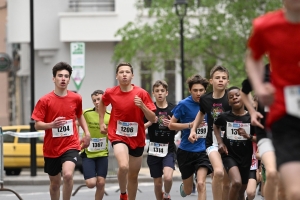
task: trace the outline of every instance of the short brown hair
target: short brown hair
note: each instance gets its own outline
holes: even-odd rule
[[[68,63],[64,62],[60,62],[58,63],[54,66],[52,70],[53,76],[54,77],[56,77],[57,71],[66,70],[68,71],[70,76],[71,76],[72,72],[72,68]]]
[[[207,79],[202,77],[201,75],[197,74],[195,75],[194,75],[188,78],[186,82],[188,85],[189,89],[191,89],[194,84],[200,84],[204,86],[205,89],[205,91],[209,83]]]
[[[217,65],[213,67],[210,72],[210,78],[213,78],[214,73],[218,71],[223,72],[225,72],[227,75],[229,80],[229,70],[228,72],[227,68],[224,67],[219,65]]]
[[[118,71],[121,66],[129,66],[132,73],[133,75],[133,68],[131,64],[130,63],[122,62],[118,64],[116,70],[116,74],[118,74]]]
[[[100,94],[104,94],[105,93],[101,90],[96,90],[91,94],[91,98],[93,95],[97,95],[96,96]]]
[[[168,85],[166,81],[162,80],[158,80],[153,84],[152,91],[153,89],[153,92],[155,87],[159,87],[160,85],[164,86],[162,87],[165,88],[167,92],[168,90]]]

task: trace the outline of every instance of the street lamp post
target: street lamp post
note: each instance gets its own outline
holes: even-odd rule
[[[181,81],[182,87],[181,85],[182,91],[182,99],[184,99],[185,95],[184,96],[185,75],[184,70],[185,72],[184,59],[184,29],[183,22],[185,15],[186,17],[187,5],[188,5],[186,0],[175,0],[175,3],[174,3],[176,11],[177,16],[180,18],[180,47],[181,65]]]
[[[34,101],[35,97],[34,84],[35,80],[34,79],[35,75],[34,74],[34,67],[35,69],[34,62],[34,0],[30,0],[30,43],[31,41],[30,48],[30,80],[31,100],[31,112],[33,111],[35,103]],[[30,158],[31,172],[31,176],[36,176],[37,174],[37,166],[36,157],[37,159],[36,152],[36,138],[30,138]],[[30,131],[32,132],[36,131],[34,126],[34,122],[32,119],[30,122]]]

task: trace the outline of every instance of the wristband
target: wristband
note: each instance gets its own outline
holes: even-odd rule
[[[250,137],[248,140],[252,141],[253,137],[251,134]]]
[[[191,128],[191,124],[189,122],[188,124],[188,128],[190,129]]]

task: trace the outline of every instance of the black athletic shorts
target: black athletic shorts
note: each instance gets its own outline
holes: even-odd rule
[[[177,160],[180,172],[181,172],[182,180],[187,179],[195,173],[197,172],[200,167],[204,167],[208,169],[207,175],[208,173],[209,175],[212,171],[212,166],[207,155],[205,151],[203,152],[189,152],[178,148],[177,153]]]
[[[44,157],[44,161],[45,163],[44,168],[44,172],[49,174],[51,176],[55,176],[62,171],[62,164],[66,161],[70,161],[75,163],[75,165],[77,164],[79,157],[79,151],[75,149],[71,149],[62,154],[60,157],[54,158]]]
[[[224,167],[228,174],[229,172],[229,171],[232,167],[237,166],[240,172],[240,175],[242,180],[242,184],[247,184],[248,182],[250,169],[250,165],[245,167],[242,167],[238,165],[238,164],[232,157],[226,156],[227,157],[222,157],[222,159]]]
[[[282,164],[295,161],[298,162],[300,161],[300,119],[289,115],[285,115],[285,116],[273,123],[271,126],[272,135],[273,143],[275,150],[277,165],[278,170]]]
[[[112,142],[112,146],[114,146],[116,144],[121,143],[125,144],[128,148],[129,154],[130,155],[134,157],[138,157],[142,156],[144,151],[144,147],[138,147],[134,149],[131,149],[125,142],[119,141],[114,141],[116,142]]]

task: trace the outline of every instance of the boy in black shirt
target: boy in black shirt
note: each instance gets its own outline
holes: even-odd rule
[[[256,139],[252,132],[254,129],[250,126],[251,121],[249,113],[245,110],[244,105],[241,99],[240,93],[240,89],[237,87],[232,87],[228,89],[228,102],[232,109],[233,110],[220,114],[214,123],[214,133],[221,133],[221,127],[225,127],[225,131],[223,139],[217,137],[219,148],[224,166],[228,174],[231,181],[231,187],[229,193],[229,200],[244,200],[244,193],[247,187],[248,180],[249,174],[249,170],[251,165],[253,149],[252,145],[252,141],[255,141]]]
[[[173,172],[175,168],[175,154],[176,149],[174,139],[176,133],[177,132],[168,128],[172,114],[171,110],[174,108],[174,105],[166,101],[166,97],[168,94],[168,85],[164,80],[159,80],[154,83],[153,88],[153,94],[156,100],[155,104],[156,106],[156,123],[152,124],[149,120],[145,125],[145,128],[148,128],[148,133],[150,140],[148,152],[147,163],[149,167],[151,176],[154,180],[154,189],[157,200],[161,200],[163,194],[163,200],[171,200],[170,192],[172,185]],[[164,175],[164,192],[162,192],[162,175]]]

